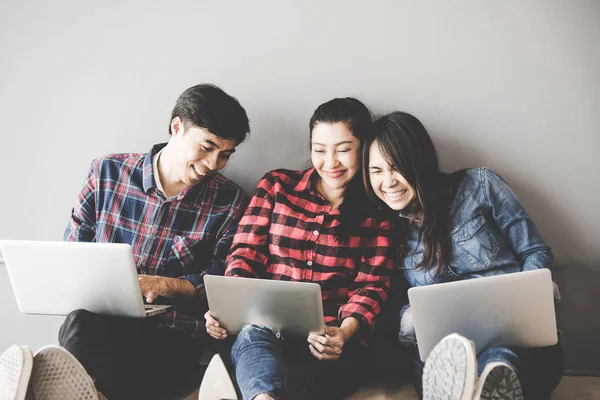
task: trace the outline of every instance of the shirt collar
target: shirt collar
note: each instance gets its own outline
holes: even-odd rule
[[[153,156],[159,151],[167,145],[167,143],[161,143],[153,146],[151,150],[146,155],[144,159],[143,166],[143,188],[146,193],[151,189],[157,187],[156,182],[154,175],[153,162]]]
[[[317,184],[319,177],[318,173],[314,167],[305,171],[302,177],[298,183],[294,188],[295,191],[300,192],[308,190],[315,200],[323,206],[324,212],[333,215],[340,215],[340,208],[338,207],[332,211],[330,204],[319,191],[317,187]]]
[[[316,183],[318,179],[318,174],[315,168],[310,168],[304,172],[302,177],[298,183],[294,188],[295,191],[300,192],[304,191],[308,189],[311,194],[314,195],[321,196],[316,187]]]

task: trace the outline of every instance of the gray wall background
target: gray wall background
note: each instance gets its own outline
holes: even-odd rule
[[[186,88],[200,82],[214,82],[239,99],[251,118],[252,137],[238,149],[225,173],[251,192],[264,171],[279,167],[304,168],[308,159],[308,120],[316,106],[334,96],[358,96],[378,114],[399,109],[416,114],[430,130],[446,170],[486,164],[500,173],[516,191],[554,251],[564,300],[558,311],[567,353],[567,370],[600,372],[600,325],[598,318],[600,271],[599,151],[600,141],[600,4],[597,0],[447,1],[144,1],[0,1],[0,238],[60,240],[71,208],[91,160],[107,153],[148,151],[153,143],[167,140],[169,116],[177,96]],[[61,318],[22,315],[17,311],[4,266],[0,266],[0,350],[15,342],[37,347],[55,341]]]

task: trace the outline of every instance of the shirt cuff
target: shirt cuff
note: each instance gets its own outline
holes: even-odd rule
[[[198,275],[193,274],[189,274],[184,277],[184,279],[192,283],[196,289],[199,295],[204,296],[205,296],[205,287],[203,281],[203,277]]]
[[[351,317],[355,318],[359,324],[359,328],[357,333],[361,332],[364,334],[366,333],[369,337],[372,332],[372,326],[364,315],[360,313],[355,311],[354,312],[346,311],[343,307],[339,309],[338,317],[340,326],[344,319]]]

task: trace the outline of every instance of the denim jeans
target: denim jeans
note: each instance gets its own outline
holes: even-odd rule
[[[357,390],[364,381],[369,370],[369,358],[366,348],[356,340],[351,340],[346,344],[339,360],[333,361],[320,361],[310,353],[308,343],[305,339],[284,338],[279,332],[263,326],[249,325],[240,332],[231,350],[231,356],[236,372],[236,379],[244,400],[250,400],[260,394],[267,394],[276,399],[342,399]]]
[[[563,374],[564,366],[564,352],[560,342],[553,346],[535,348],[513,347],[501,346],[487,349],[477,355],[478,375],[481,374],[486,365],[491,362],[504,362],[513,368],[519,378],[525,399],[549,399],[550,394],[559,384]],[[418,394],[422,399],[422,379],[424,363],[420,359],[417,346],[415,346],[414,372],[413,379]]]

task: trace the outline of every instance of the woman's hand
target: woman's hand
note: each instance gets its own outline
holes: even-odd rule
[[[219,322],[211,315],[210,311],[207,311],[204,316],[206,323],[206,327],[207,333],[211,336],[216,339],[225,339],[227,336],[227,332],[225,328],[220,327]]]
[[[309,348],[314,357],[320,360],[338,360],[342,353],[344,346],[347,342],[359,329],[360,325],[357,319],[351,317],[344,319],[340,327],[325,326],[325,335],[311,334],[307,340],[310,343]]]
[[[325,329],[325,335],[310,334],[307,340],[309,344],[309,348],[314,357],[320,360],[336,360],[341,356],[346,340],[345,334],[342,328],[326,326]]]

